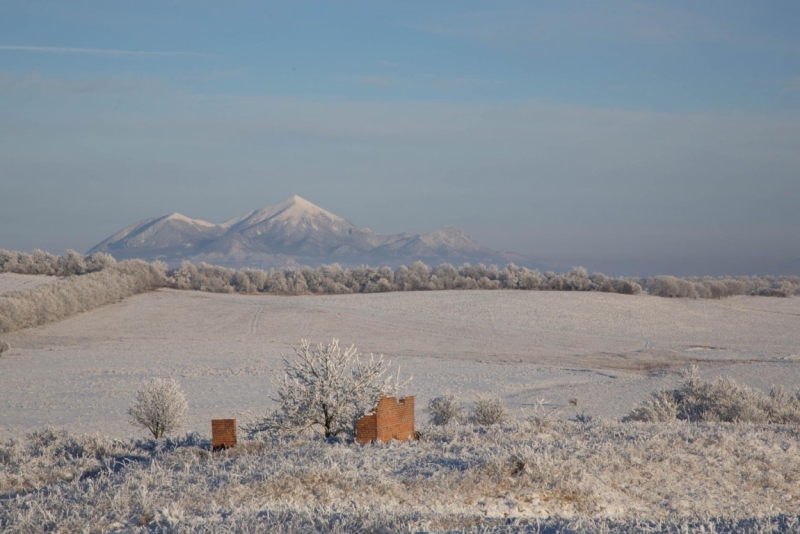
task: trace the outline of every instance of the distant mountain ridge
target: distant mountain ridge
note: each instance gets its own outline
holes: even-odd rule
[[[178,213],[140,221],[121,230],[92,248],[88,253],[107,252],[119,260],[135,258],[164,261],[174,266],[185,260],[230,266],[267,268],[305,265],[312,266],[336,262],[348,266],[365,264],[394,266],[419,260],[432,264],[476,262],[504,264],[510,261],[525,261],[524,257],[510,253],[500,253],[481,246],[461,230],[449,226],[424,235],[407,233],[385,236],[357,226],[345,219],[331,213],[296,195],[288,199],[219,224],[190,218]]]

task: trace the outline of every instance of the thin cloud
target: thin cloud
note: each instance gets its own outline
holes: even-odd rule
[[[180,51],[148,51],[76,47],[50,47],[18,45],[0,45],[0,51],[11,51],[32,52],[62,54],[76,54],[106,56],[137,56],[141,57],[154,56],[183,56],[206,57],[220,57],[215,54],[200,53]]]
[[[497,80],[468,75],[451,77],[431,75],[417,75],[397,76],[378,74],[367,74],[352,77],[358,84],[384,89],[400,87],[419,89],[442,89],[451,90],[500,84],[504,82]]]

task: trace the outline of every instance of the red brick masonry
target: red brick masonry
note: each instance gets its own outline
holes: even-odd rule
[[[356,426],[356,443],[367,443],[373,441],[387,442],[393,439],[402,440],[409,440],[415,438],[414,419],[414,397],[410,396],[399,399],[392,397],[382,396],[372,413],[365,415],[358,420]]]
[[[226,449],[235,446],[237,442],[237,432],[236,419],[217,419],[211,421],[212,429],[212,450],[217,451],[217,450]]]

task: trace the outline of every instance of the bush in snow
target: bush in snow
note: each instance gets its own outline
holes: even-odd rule
[[[701,380],[697,374],[697,370],[694,366],[690,371],[688,379],[677,389],[657,392],[622,419],[624,421],[665,422],[680,420],[692,422],[722,422],[768,424],[800,424],[800,390],[790,393],[781,388],[773,388],[768,394],[739,383],[729,377],[717,377],[710,381]]]
[[[657,422],[669,422],[677,420],[678,410],[678,406],[671,391],[660,391],[655,393],[635,408],[627,415],[623,417],[623,421]]]
[[[176,431],[185,424],[188,410],[188,404],[179,383],[173,379],[162,379],[158,378],[145,383],[136,394],[134,403],[129,409],[130,421],[132,425],[149,430],[155,439],[160,439],[166,434]]]
[[[0,339],[0,355],[10,350],[10,345],[4,340]]]
[[[477,425],[489,426],[502,423],[507,419],[507,412],[503,402],[499,397],[479,397],[473,405],[470,411],[470,421]]]
[[[281,405],[276,411],[247,425],[247,429],[252,433],[267,431],[288,434],[300,434],[306,431],[318,432],[327,438],[340,435],[355,437],[355,426],[357,419],[373,408],[382,395],[396,394],[400,385],[397,380],[385,375],[391,365],[380,356],[376,358],[371,354],[368,359],[363,359],[354,345],[342,350],[337,339],[333,339],[330,344],[312,347],[308,341],[303,340],[291,359],[284,357],[284,374],[276,383],[278,396],[273,399]]]
[[[453,394],[449,394],[433,398],[429,402],[425,410],[429,416],[429,422],[431,425],[442,426],[452,422],[459,423],[464,420],[463,413],[464,408],[460,399]]]

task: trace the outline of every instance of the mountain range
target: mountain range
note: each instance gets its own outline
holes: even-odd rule
[[[434,266],[444,262],[459,264],[466,262],[504,265],[510,261],[525,263],[526,258],[516,254],[498,252],[482,247],[465,233],[450,226],[427,234],[405,233],[385,236],[357,226],[345,219],[333,214],[298,196],[288,199],[219,224],[190,218],[178,213],[144,220],[126,227],[92,248],[88,253],[107,252],[119,260],[137,258],[163,261],[173,266],[185,260],[235,267],[270,268],[274,267],[315,266],[328,263],[338,263],[345,266],[410,264],[419,260]]]

